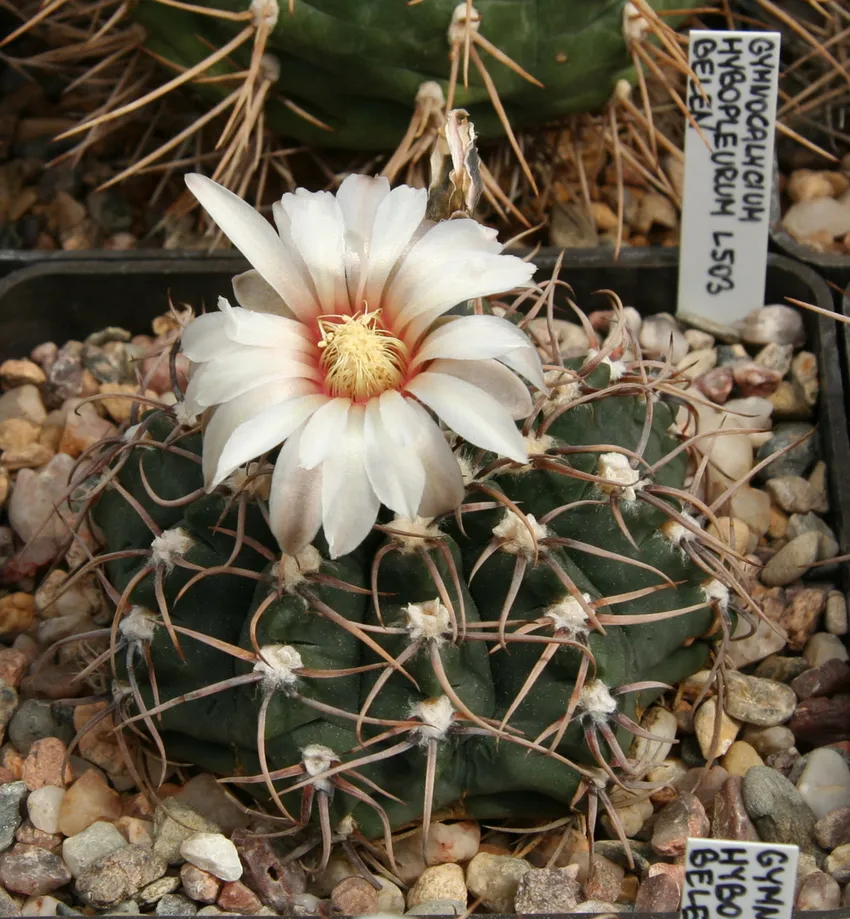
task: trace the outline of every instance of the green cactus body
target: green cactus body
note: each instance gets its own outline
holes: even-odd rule
[[[269,125],[280,133],[320,146],[367,150],[394,149],[406,131],[421,83],[435,80],[446,90],[450,71],[448,29],[458,0],[430,0],[410,6],[396,0],[296,0],[293,15],[289,15],[286,0],[280,0],[280,16],[265,48],[279,60],[280,74],[266,108]],[[542,123],[572,113],[598,110],[611,98],[618,79],[633,77],[633,65],[623,37],[623,0],[477,0],[481,34],[544,85],[537,86],[481,51],[511,123],[516,127]],[[135,5],[133,16],[147,29],[147,46],[156,54],[182,68],[196,65],[235,36],[245,23],[206,16],[145,0]],[[486,85],[472,64],[467,89],[460,80],[454,105],[468,109],[480,136],[497,136],[505,130],[490,102]],[[237,12],[245,11],[246,0],[204,0],[200,5]],[[231,83],[212,83],[198,88],[215,101],[232,91]],[[282,100],[283,96],[332,129],[332,134],[302,117]],[[652,7],[660,11],[698,5],[669,0],[652,0]],[[247,45],[232,56],[245,67],[251,53]],[[221,64],[210,75],[223,71]]]
[[[630,743],[627,718],[636,719],[661,690],[651,686],[628,692],[628,683],[674,682],[706,665],[715,620],[728,618],[726,590],[706,572],[723,568],[698,535],[674,537],[681,508],[687,461],[670,429],[670,406],[647,392],[634,372],[611,382],[612,364],[588,362],[565,371],[568,379],[530,423],[529,465],[522,467],[459,448],[468,474],[467,508],[441,521],[391,520],[353,554],[331,561],[319,541],[295,558],[281,557],[263,516],[263,500],[238,487],[203,495],[199,436],[158,413],[147,416],[113,461],[117,487],[105,487],[91,514],[108,552],[136,551],[106,564],[106,573],[119,594],[118,676],[130,682],[128,714],[148,712],[170,756],[234,779],[274,813],[273,793],[294,822],[323,819],[333,828],[349,817],[366,837],[374,837],[436,811],[484,818],[550,816],[567,812],[582,780],[587,784]],[[671,612],[672,618],[617,624],[617,618]],[[179,639],[180,652],[172,644],[164,613]],[[324,779],[321,774],[341,762],[345,769]],[[607,483],[618,469],[625,475],[620,485]],[[593,626],[596,615],[605,620],[604,634]]]

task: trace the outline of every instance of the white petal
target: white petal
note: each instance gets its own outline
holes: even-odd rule
[[[498,360],[515,372],[521,375],[535,386],[540,392],[546,392],[547,388],[543,374],[543,371],[539,354],[533,346],[516,349],[500,356]]]
[[[344,221],[345,262],[347,286],[350,302],[355,310],[364,309],[362,299],[365,293],[365,281],[364,272],[367,268],[376,213],[381,202],[390,192],[389,181],[384,177],[370,177],[359,175],[350,175],[341,184],[336,195]]]
[[[275,314],[290,318],[294,315],[274,289],[262,277],[254,268],[233,277],[232,284],[235,297],[240,306],[254,312]]]
[[[364,408],[360,405],[353,405],[350,409],[345,433],[336,449],[322,464],[322,512],[324,532],[329,545],[331,557],[335,558],[353,551],[367,536],[375,522],[380,504],[370,484],[365,467],[363,434]]]
[[[402,446],[409,446],[414,443],[421,434],[420,427],[421,419],[411,408],[413,401],[402,397],[400,393],[394,390],[387,390],[378,398],[381,414],[381,420],[384,427],[398,444]]]
[[[279,405],[291,399],[318,392],[318,386],[312,381],[297,379],[271,384],[252,390],[221,405],[215,409],[204,431],[203,444],[203,468],[205,484],[210,489],[224,447],[239,426],[253,418],[262,411],[272,405]]]
[[[495,360],[455,360],[441,359],[433,362],[428,369],[429,373],[447,374],[465,381],[477,387],[496,400],[513,419],[524,419],[531,413],[532,401],[527,385],[510,370]]]
[[[302,428],[290,435],[282,447],[276,462],[272,478],[269,505],[270,527],[281,548],[287,554],[294,555],[312,542],[321,524],[321,507],[322,475],[321,466],[311,471],[300,467],[298,461]]]
[[[448,319],[427,335],[418,348],[411,364],[412,369],[425,361],[440,358],[463,360],[478,360],[498,357],[518,348],[534,347],[524,332],[508,320],[493,316],[475,315]]]
[[[332,451],[337,449],[346,429],[348,411],[351,405],[351,400],[347,398],[332,398],[311,417],[302,434],[299,462],[302,467],[311,469],[320,464]]]
[[[345,277],[344,246],[344,225],[341,209],[334,195],[329,192],[310,192],[300,188],[294,193],[284,194],[279,204],[272,208],[279,227],[286,226],[279,216],[281,211],[288,217],[288,233],[301,255],[314,285],[322,313],[329,314],[350,313]]]
[[[240,466],[279,445],[327,401],[327,396],[320,394],[312,394],[289,400],[281,405],[270,406],[236,428],[221,453],[213,480],[215,486]]]
[[[390,434],[383,423],[378,399],[372,399],[366,404],[364,428],[365,456],[366,471],[373,489],[382,503],[405,517],[413,517],[417,514],[425,484],[425,471],[415,451],[403,448]]]
[[[193,320],[184,330],[182,338],[182,350],[192,362],[201,363],[224,356],[231,352],[234,344],[289,349],[305,353],[318,354],[318,349],[308,337],[305,327],[300,323],[281,316],[259,314],[239,307],[233,308],[224,297],[219,297],[219,312],[202,315]]]
[[[376,211],[367,271],[365,298],[372,309],[385,305],[384,290],[387,280],[396,264],[411,242],[425,217],[427,202],[427,190],[400,186],[391,190],[390,194],[382,200]]]
[[[470,443],[522,463],[528,462],[521,434],[506,410],[495,399],[472,384],[458,378],[443,374],[426,372],[419,375],[407,384],[406,389],[429,407],[453,430]]]
[[[219,308],[227,318],[225,329],[228,336],[233,343],[258,347],[272,347],[288,349],[318,355],[318,348],[308,335],[306,326],[296,320],[277,315],[257,313],[240,307],[233,308],[224,297],[219,297]]]
[[[500,254],[501,247],[497,241],[488,238],[481,226],[470,218],[441,222],[427,231],[406,255],[390,285],[385,296],[396,333],[414,320],[426,320],[419,330],[419,334],[443,312],[468,299],[503,292],[527,283],[534,273],[534,266],[514,256]]]
[[[419,435],[415,445],[415,451],[425,469],[425,485],[418,513],[422,516],[433,517],[451,511],[462,503],[465,492],[462,476],[458,463],[443,433],[425,409],[411,398],[406,400],[412,414],[418,418]]]
[[[315,313],[314,299],[302,276],[290,257],[286,247],[280,237],[266,219],[239,197],[206,177],[198,174],[185,175],[186,185],[225,234],[294,313],[302,318],[311,318]]]
[[[227,317],[221,311],[200,315],[190,322],[182,332],[181,347],[184,354],[193,362],[204,362],[226,353],[232,346],[232,342],[226,333]]]
[[[186,401],[192,405],[203,408],[225,402],[250,390],[280,380],[299,378],[321,381],[322,377],[315,365],[301,362],[293,351],[289,350],[233,345],[224,356],[210,361],[193,370],[186,393]]]

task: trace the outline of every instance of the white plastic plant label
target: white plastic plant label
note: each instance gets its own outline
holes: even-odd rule
[[[790,919],[794,902],[799,848],[793,845],[694,838],[688,838],[686,852],[681,919]]]
[[[764,305],[769,223],[773,180],[774,144],[780,45],[779,32],[732,32],[691,30],[689,62],[700,83],[689,80],[686,103],[691,116],[686,124],[684,193],[681,235],[678,311],[702,316],[721,323],[729,323]]]

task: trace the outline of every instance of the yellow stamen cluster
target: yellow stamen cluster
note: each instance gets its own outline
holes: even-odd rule
[[[318,345],[322,352],[320,361],[329,393],[336,397],[348,397],[356,402],[367,400],[390,389],[397,388],[404,378],[404,372],[408,359],[408,350],[404,343],[380,325],[380,309],[371,312],[367,310],[352,316],[322,316],[317,320],[321,338]]]

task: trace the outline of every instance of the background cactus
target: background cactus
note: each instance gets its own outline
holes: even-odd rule
[[[99,570],[117,608],[110,651],[117,680],[115,707],[153,750],[212,771],[251,791],[289,829],[315,821],[321,829],[325,860],[334,838],[355,831],[370,839],[440,810],[490,819],[553,816],[587,793],[590,824],[610,782],[634,786],[642,767],[624,755],[643,709],[661,688],[707,665],[713,636],[729,635],[730,585],[740,584],[736,553],[700,530],[709,510],[684,490],[689,445],[676,438],[668,394],[677,392],[647,364],[610,361],[627,329],[622,322],[602,351],[549,370],[551,390],[524,425],[531,462],[525,467],[456,444],[469,491],[457,515],[437,521],[382,518],[369,540],[348,556],[330,561],[320,540],[297,555],[282,558],[263,516],[270,465],[256,463],[210,495],[203,494],[198,427],[177,423],[181,410],[150,412],[117,443],[104,444],[80,478],[76,498],[102,539],[103,551],[78,571]]]
[[[367,150],[394,149],[406,130],[417,94],[423,82],[437,80],[447,91],[450,74],[448,34],[458,0],[435,0],[405,5],[393,0],[374,0],[368,4],[334,0],[295,0],[291,14],[284,0],[264,48],[278,60],[281,72],[265,109],[271,126],[281,133],[316,145]],[[633,76],[632,60],[624,36],[624,0],[479,0],[474,7],[480,18],[479,33],[543,85],[538,86],[479,48],[512,125],[538,124],[567,114],[598,110],[611,98],[618,79]],[[147,1],[136,4],[132,15],[146,30],[149,50],[181,67],[193,67],[232,39],[245,24]],[[469,89],[460,81],[454,103],[468,110],[482,137],[504,132],[475,62],[469,66]],[[245,0],[208,0],[200,5],[237,13],[245,11]],[[274,96],[279,92],[300,108],[333,129],[331,135]],[[221,99],[232,90],[232,84],[212,83],[201,89]],[[657,10],[688,8],[674,0],[653,0],[651,7]],[[251,51],[246,47],[233,56],[239,64],[247,65]],[[254,8],[272,5],[255,0]]]

